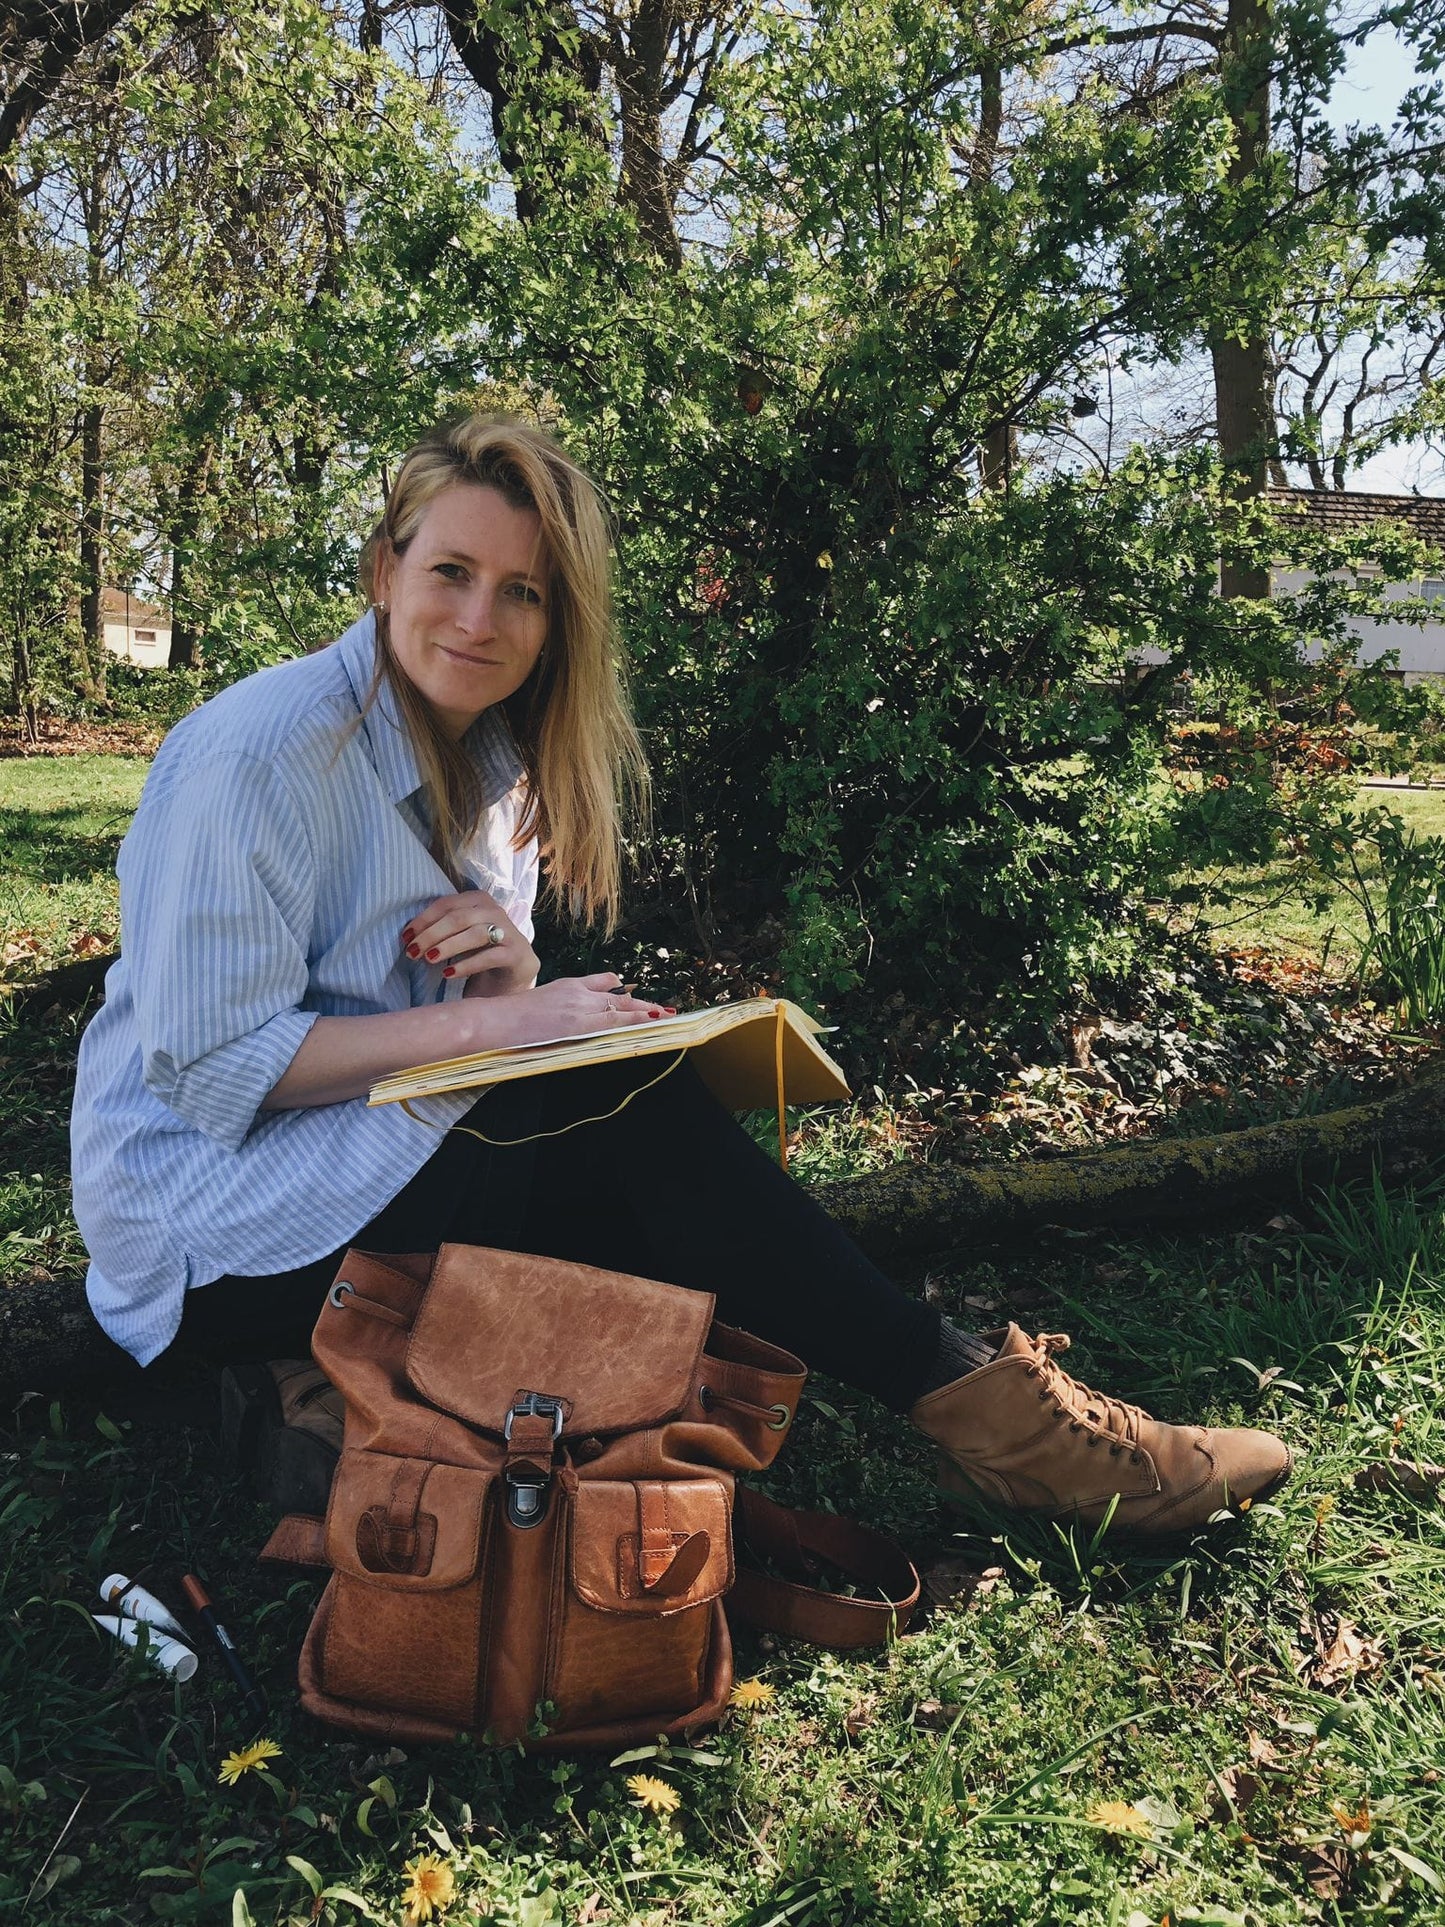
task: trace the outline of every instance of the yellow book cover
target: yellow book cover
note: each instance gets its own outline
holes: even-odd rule
[[[374,1106],[490,1085],[595,1063],[680,1052],[689,1052],[699,1073],[721,1103],[734,1110],[777,1107],[780,1081],[788,1103],[817,1103],[851,1096],[844,1074],[816,1041],[825,1029],[793,1002],[760,997],[609,1030],[443,1060],[388,1075],[371,1086],[369,1104]]]

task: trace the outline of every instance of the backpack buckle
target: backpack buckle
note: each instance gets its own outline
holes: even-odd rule
[[[515,1419],[523,1417],[551,1418],[553,1443],[560,1436],[564,1421],[564,1402],[555,1396],[533,1392],[526,1392],[519,1395],[506,1416],[503,1431],[504,1441],[511,1442]]]
[[[552,1475],[550,1468],[525,1459],[505,1465],[504,1474],[507,1519],[514,1527],[529,1528],[540,1524],[546,1516]],[[562,1400],[551,1395],[529,1392],[518,1395],[504,1422],[504,1438],[510,1445],[516,1419],[542,1419],[551,1423],[551,1446],[560,1436],[564,1421],[564,1405]]]

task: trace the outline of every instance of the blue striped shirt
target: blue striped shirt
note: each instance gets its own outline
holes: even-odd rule
[[[365,1099],[273,1113],[259,1110],[319,1015],[376,1014],[461,996],[465,981],[406,955],[399,934],[412,917],[455,887],[431,857],[418,765],[387,683],[363,717],[375,663],[375,624],[369,613],[323,652],[262,671],[216,696],[173,728],[158,753],[119,858],[123,951],[107,975],[105,1002],[82,1038],[72,1125],[73,1205],[91,1258],[87,1294],[101,1326],[144,1365],[169,1345],[180,1323],[185,1292],[228,1274],[265,1275],[290,1270],[340,1248],[393,1198],[439,1145],[439,1132],[392,1105],[369,1111]],[[488,812],[464,863],[468,885],[490,891],[529,938],[537,879],[537,846],[510,847],[522,804],[521,764],[503,718],[486,712],[466,738],[483,779]],[[414,1106],[435,1127],[454,1123],[472,1100],[463,1092]]]

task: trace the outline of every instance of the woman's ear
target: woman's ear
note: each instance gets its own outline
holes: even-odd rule
[[[384,607],[390,601],[396,565],[396,553],[390,542],[384,536],[378,541],[373,570],[373,602]]]

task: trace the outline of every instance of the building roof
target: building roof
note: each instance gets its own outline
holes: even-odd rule
[[[103,620],[150,626],[160,625],[169,627],[171,620],[170,610],[150,603],[137,594],[106,585],[101,591],[101,611]]]
[[[1384,494],[1333,490],[1313,490],[1271,487],[1268,494],[1271,504],[1282,509],[1292,508],[1306,515],[1322,535],[1343,534],[1377,522],[1398,522],[1410,530],[1418,539],[1445,551],[1445,497]]]

